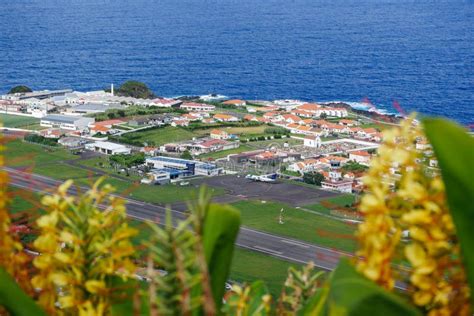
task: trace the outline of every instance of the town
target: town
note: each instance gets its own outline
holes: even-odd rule
[[[289,264],[275,258],[298,263],[312,260],[321,269],[332,269],[340,256],[353,253],[356,243],[353,236],[356,226],[363,218],[357,210],[360,195],[364,189],[362,179],[383,138],[383,130],[397,124],[401,117],[372,111],[357,110],[344,103],[307,102],[296,100],[238,100],[219,95],[188,96],[173,98],[127,96],[112,86],[106,90],[82,92],[70,90],[22,91],[0,96],[0,120],[3,124],[2,131],[7,141],[4,153],[6,169],[9,173],[15,208],[21,214],[29,214],[28,207],[34,208],[35,194],[49,191],[64,180],[72,179],[79,190],[84,190],[98,179],[116,188],[118,193],[127,198],[129,216],[132,224],[140,228],[144,220],[162,220],[164,206],[178,212],[186,211],[188,201],[195,199],[199,188],[206,185],[215,202],[231,204],[241,212],[244,227],[233,271],[233,280],[240,281],[255,277],[255,270],[245,262],[285,267]],[[315,257],[308,247],[325,247],[324,252]],[[426,165],[437,168],[437,160],[427,156]],[[426,140],[420,139],[417,145],[421,149],[428,147]],[[394,165],[392,172],[395,180],[399,172]],[[280,274],[270,274],[268,280],[278,278]],[[297,252],[294,244],[302,248]]]
[[[56,143],[76,153],[95,152],[100,156],[123,155],[144,157],[131,164],[120,165],[122,172],[133,172],[142,178],[140,182],[150,184],[185,183],[194,177],[204,176],[209,177],[227,174],[246,174],[259,175],[274,174],[287,179],[313,181],[309,175],[318,174],[316,184],[325,189],[349,193],[356,192],[361,189],[361,177],[382,139],[381,130],[394,123],[377,120],[354,113],[348,105],[308,103],[296,100],[259,101],[231,100],[219,95],[210,95],[198,97],[145,99],[115,95],[113,84],[109,91],[76,92],[71,89],[17,93],[1,96],[0,109],[6,130],[11,133],[20,133],[31,142],[46,144]],[[8,118],[25,118],[17,125],[11,125]],[[266,177],[247,177],[256,181],[265,181]]]

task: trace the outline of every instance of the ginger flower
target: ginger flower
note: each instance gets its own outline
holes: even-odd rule
[[[438,172],[428,167],[426,162],[429,149],[417,149],[417,143],[425,139],[421,130],[415,123],[412,117],[402,122],[401,126],[384,132],[384,141],[378,151],[379,155],[372,161],[371,166],[364,180],[368,191],[361,201],[360,210],[365,214],[365,220],[358,228],[357,234],[360,247],[357,253],[357,269],[367,277],[389,290],[393,288],[397,280],[402,281],[409,285],[409,289],[414,303],[427,311],[428,315],[469,315],[469,289],[467,285],[463,267],[460,260],[460,250],[454,226],[447,205],[443,182]],[[407,240],[401,240],[402,232],[408,232]],[[408,262],[408,266],[402,268],[403,262]],[[393,263],[394,259],[398,259],[397,264]],[[400,271],[408,271],[408,275]]]
[[[59,314],[100,315],[107,314],[111,303],[111,280],[115,277],[127,278],[133,274],[135,270],[133,259],[135,250],[130,239],[137,234],[136,230],[129,227],[126,221],[126,214],[123,200],[111,194],[113,190],[109,185],[99,188],[101,179],[94,184],[91,189],[84,194],[77,197],[68,195],[68,191],[73,181],[67,181],[59,187],[54,195],[43,197],[42,202],[47,213],[39,218],[36,222],[41,233],[34,243],[34,247],[40,254],[33,262],[39,273],[33,278],[32,283],[39,292],[39,303],[51,314]]]

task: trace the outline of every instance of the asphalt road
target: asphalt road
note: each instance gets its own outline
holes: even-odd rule
[[[325,247],[321,247],[313,244],[256,230],[246,227],[241,227],[236,245],[242,248],[289,261],[304,264],[312,260],[316,266],[322,269],[329,270],[334,269],[338,261],[341,256],[350,256],[350,254]],[[9,173],[11,185],[28,190],[36,192],[47,193],[51,192],[62,182],[48,177],[24,172],[10,168],[3,168]],[[124,198],[127,202],[127,212],[128,216],[140,221],[150,220],[163,223],[165,208],[161,206],[132,199]],[[180,219],[184,217],[185,205],[174,207],[172,211],[173,218]],[[69,194],[76,194],[78,187],[71,187]],[[81,192],[87,189],[80,187]]]
[[[226,176],[208,177],[193,181],[192,184],[205,184],[211,187],[222,188],[226,190],[226,195],[241,199],[255,199],[281,202],[289,205],[296,206],[307,205],[316,203],[323,199],[339,196],[342,193],[318,189],[316,187],[312,188],[306,186],[290,183],[280,180],[274,183],[261,182],[249,180],[242,176],[238,177],[234,175],[224,175]]]

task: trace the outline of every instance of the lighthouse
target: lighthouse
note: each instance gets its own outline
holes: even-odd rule
[[[112,82],[111,87],[110,91],[112,92],[110,92],[112,97],[113,95],[114,97],[114,85]]]

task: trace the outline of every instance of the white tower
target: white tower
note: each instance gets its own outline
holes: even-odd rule
[[[341,178],[342,177],[340,169],[340,162],[338,161],[333,160],[329,162],[331,165],[329,175],[331,181],[334,182],[339,181]]]
[[[114,84],[111,84],[111,95],[114,96]]]

